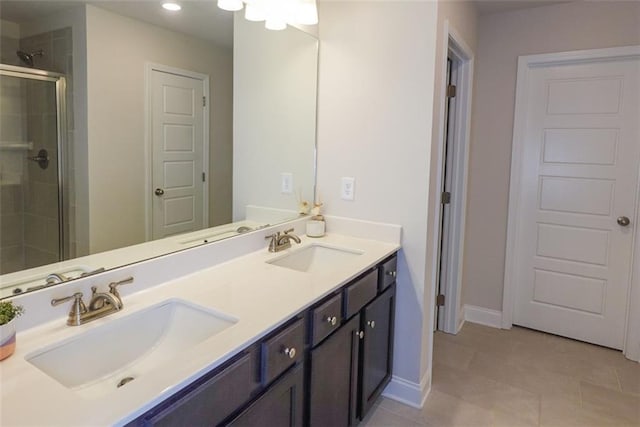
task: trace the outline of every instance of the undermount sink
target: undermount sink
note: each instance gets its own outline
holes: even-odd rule
[[[51,345],[26,356],[26,360],[64,386],[88,398],[97,398],[116,391],[120,387],[146,374],[203,341],[235,324],[238,319],[179,300],[172,299],[122,318],[116,319],[64,342]]]
[[[298,271],[311,273],[325,271],[333,269],[341,264],[361,255],[363,252],[358,250],[329,246],[318,244],[313,244],[310,246],[296,250],[268,261],[267,263],[291,269]]]

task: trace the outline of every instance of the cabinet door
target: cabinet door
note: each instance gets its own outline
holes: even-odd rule
[[[357,386],[359,343],[360,316],[356,315],[348,322],[323,342],[310,353],[309,416],[309,424],[313,427],[339,427],[357,424]]]
[[[364,338],[362,342],[361,368],[360,417],[363,418],[391,379],[393,360],[393,338],[395,306],[395,283],[362,310],[362,322],[361,326],[364,332]]]
[[[239,415],[228,424],[229,426],[256,427],[289,427],[302,426],[303,414],[304,377],[303,372],[303,364],[300,364],[282,377],[277,381],[260,397]]]

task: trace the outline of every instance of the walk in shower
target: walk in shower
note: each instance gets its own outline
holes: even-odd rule
[[[66,110],[65,105],[66,78],[62,74],[30,68],[10,65],[0,65],[0,275],[56,262],[69,258],[69,239],[65,187]]]

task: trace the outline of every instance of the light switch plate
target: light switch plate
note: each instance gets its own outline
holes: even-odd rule
[[[281,193],[286,194],[291,194],[293,191],[293,178],[292,173],[281,173]]]
[[[341,199],[346,200],[353,201],[355,193],[355,177],[341,177]]]

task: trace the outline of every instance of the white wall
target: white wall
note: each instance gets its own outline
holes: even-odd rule
[[[145,241],[145,152],[144,79],[146,61],[202,73],[210,76],[211,100],[210,107],[210,224],[229,222],[231,201],[232,111],[232,53],[212,44],[178,33],[167,30],[91,6],[87,6],[88,137],[89,144],[88,155],[91,254]]]
[[[315,163],[314,154],[316,130],[316,102],[318,58],[318,43],[315,38],[296,28],[288,28],[284,31],[272,31],[264,29],[264,23],[247,21],[242,14],[236,14],[234,24],[234,85],[233,216],[234,220],[244,219],[247,204],[297,211],[297,195],[310,202],[313,201]],[[290,194],[281,194],[281,173],[292,173],[294,193]]]
[[[345,2],[319,2],[320,66],[318,118],[318,190],[325,204],[327,214],[399,224],[403,227],[402,248],[399,258],[395,343],[394,383],[386,390],[415,404],[420,404],[426,390],[428,378],[428,341],[431,331],[425,329],[431,309],[423,310],[430,297],[425,293],[427,226],[427,204],[432,127],[437,8],[436,2]],[[342,201],[339,196],[340,179],[343,175],[356,177],[355,201]]]
[[[505,13],[482,16],[480,20],[472,127],[472,143],[470,157],[467,220],[463,280],[463,303],[502,311],[502,301],[512,137],[517,63],[517,56],[523,55],[640,44],[640,2],[608,2],[576,2]]]

